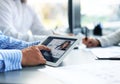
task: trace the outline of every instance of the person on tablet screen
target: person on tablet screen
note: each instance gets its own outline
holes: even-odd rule
[[[71,41],[64,41],[63,43],[55,47],[57,48],[54,49],[63,50],[67,50],[70,45]]]

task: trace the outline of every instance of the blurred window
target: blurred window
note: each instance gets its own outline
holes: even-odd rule
[[[68,0],[28,0],[28,4],[32,6],[35,10],[39,16],[39,17],[41,20],[44,26],[48,29],[63,28],[67,28],[68,26]]]
[[[91,29],[93,29],[96,24],[101,23],[103,28],[106,29],[110,30],[109,29],[113,30],[119,28],[120,26],[120,0],[81,0],[81,24],[82,26],[86,26]]]

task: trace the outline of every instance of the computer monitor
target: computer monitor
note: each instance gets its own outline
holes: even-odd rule
[[[80,5],[80,0],[68,0],[68,19],[69,29],[69,33],[73,33],[76,34],[80,33],[82,29],[81,26],[81,15],[80,10],[81,12]]]

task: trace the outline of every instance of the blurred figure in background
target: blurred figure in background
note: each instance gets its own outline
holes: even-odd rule
[[[33,41],[41,39],[41,35],[51,35],[52,33],[52,31],[47,31],[42,24],[38,18],[37,14],[33,11],[31,7],[26,4],[27,2],[27,0],[0,0],[0,29],[5,35],[14,37],[15,38],[26,41]],[[32,35],[27,32],[30,31],[32,32]]]

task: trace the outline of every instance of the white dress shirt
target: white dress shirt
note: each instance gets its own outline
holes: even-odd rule
[[[120,44],[120,30],[117,30],[117,31],[113,33],[106,36],[104,36],[100,38],[97,39],[100,41],[102,47],[105,47],[118,44],[119,42]]]
[[[27,4],[23,3],[21,3],[21,0],[0,0],[0,30],[6,35],[10,36],[23,40],[28,41],[32,41],[37,40],[41,37],[39,36],[32,36],[35,35],[49,35],[53,33],[50,31],[45,30],[45,29],[39,20],[38,17],[32,9]],[[28,32],[30,29],[33,35],[28,34]]]

